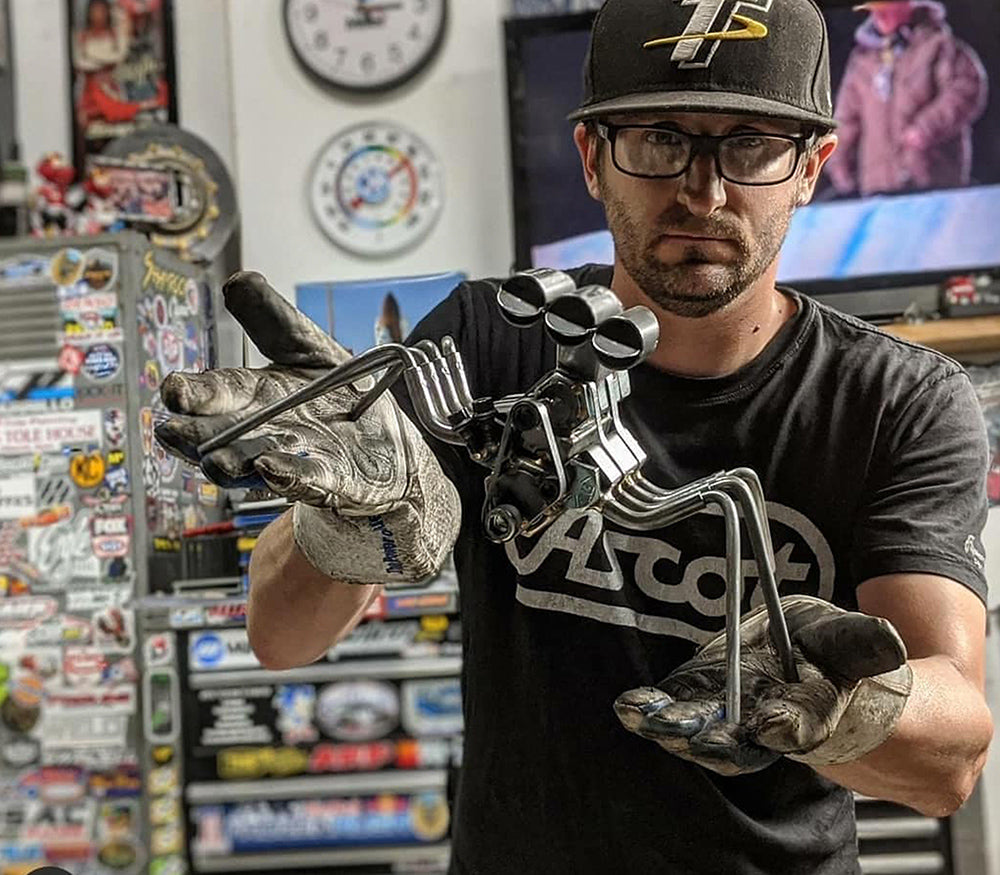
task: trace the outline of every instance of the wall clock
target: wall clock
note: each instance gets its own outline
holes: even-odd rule
[[[392,89],[409,80],[428,64],[440,47],[447,23],[447,0],[285,0],[283,13],[286,35],[297,59],[310,74],[327,84],[354,92],[374,92]]]
[[[313,215],[324,233],[336,244],[353,253],[366,256],[382,256],[413,246],[430,231],[440,212],[443,202],[443,177],[439,162],[426,143],[413,133],[394,123],[372,122],[351,127],[335,135],[321,150],[313,166],[309,183]]]

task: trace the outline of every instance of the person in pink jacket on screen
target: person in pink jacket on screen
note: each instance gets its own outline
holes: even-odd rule
[[[826,167],[835,190],[842,195],[948,188],[968,185],[971,181],[972,127],[984,112],[988,95],[988,79],[976,51],[955,36],[947,22],[944,4],[930,0],[882,0],[858,5],[870,14],[860,26],[837,96],[835,109],[840,145]]]

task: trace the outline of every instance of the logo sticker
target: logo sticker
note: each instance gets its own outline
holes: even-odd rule
[[[396,728],[399,722],[400,703],[396,688],[389,683],[368,680],[338,682],[325,687],[318,697],[316,708],[316,722],[325,734],[335,739],[354,742],[374,740],[383,737]]]
[[[103,456],[98,451],[88,453],[79,453],[71,457],[70,466],[70,477],[77,486],[83,489],[93,488],[100,484],[105,475],[106,468]]]
[[[84,357],[82,368],[86,375],[96,381],[108,381],[118,374],[121,360],[118,352],[111,346],[107,344],[97,344],[88,348]]]

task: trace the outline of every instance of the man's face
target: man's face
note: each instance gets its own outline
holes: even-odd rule
[[[604,204],[618,259],[639,288],[662,309],[687,317],[704,317],[726,307],[752,285],[775,261],[788,229],[790,218],[803,193],[802,166],[788,182],[766,186],[740,186],[719,178],[713,157],[699,154],[683,176],[670,179],[645,179],[628,176],[613,166],[610,143],[606,143],[597,164],[596,187]],[[683,132],[716,135],[740,132],[801,134],[799,126],[793,122],[693,113],[617,116],[610,120],[616,124],[670,124]]]
[[[875,2],[870,5],[869,10],[876,27],[883,35],[889,35],[893,33],[909,21],[912,14],[912,2],[908,0],[887,0],[887,2]]]

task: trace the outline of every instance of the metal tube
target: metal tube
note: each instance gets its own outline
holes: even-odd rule
[[[459,397],[463,407],[471,411],[474,400],[464,366],[463,358],[453,338],[449,335],[442,338],[441,349],[454,377]]]
[[[463,409],[463,405],[458,395],[458,391],[447,363],[443,357],[440,349],[432,342],[428,340],[422,340],[415,345],[427,354],[436,376],[437,382],[441,389],[442,395],[443,409],[446,415],[463,412],[468,415],[469,411]]]
[[[799,679],[793,656],[787,625],[781,606],[779,593],[774,573],[773,555],[765,536],[767,516],[761,519],[750,485],[741,479],[736,477],[719,488],[729,492],[736,492],[742,506],[757,562],[759,580],[769,617],[769,630],[772,641],[778,654],[786,681],[795,683]]]
[[[728,722],[739,723],[741,719],[741,640],[740,625],[742,594],[742,565],[739,516],[735,502],[729,495],[718,491],[710,491],[704,494],[705,501],[718,504],[724,516],[726,531],[726,574],[727,580],[726,603],[726,711],[725,718]]]
[[[287,396],[249,415],[198,446],[198,454],[202,457],[213,451],[221,448],[273,419],[282,413],[379,370],[404,355],[408,357],[409,351],[396,343],[372,349],[338,366]]]

